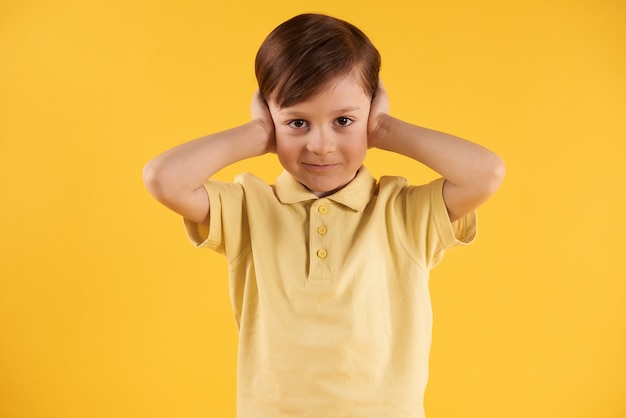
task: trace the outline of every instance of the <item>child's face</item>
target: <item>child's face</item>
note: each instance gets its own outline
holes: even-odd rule
[[[353,179],[364,160],[368,146],[367,131],[371,99],[364,91],[356,75],[351,74],[334,79],[325,86],[320,94],[306,101],[284,108],[278,108],[272,99],[268,103],[275,127],[276,151],[282,166],[297,180],[318,196],[325,196],[343,187]]]

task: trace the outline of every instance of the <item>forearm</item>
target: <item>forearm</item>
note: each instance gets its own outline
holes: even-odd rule
[[[504,176],[504,165],[500,157],[482,146],[455,136],[421,127],[408,123],[384,113],[380,119],[373,145],[379,148],[405,155],[429,167],[445,178],[448,184],[444,190],[444,195],[451,219],[456,219],[483,203],[499,188]]]
[[[152,160],[145,166],[143,176],[147,189],[160,202],[184,216],[198,219],[203,211],[208,213],[208,200],[205,207],[197,201],[201,200],[203,183],[221,169],[235,162],[268,152],[268,132],[260,121],[256,120],[235,128],[213,134],[182,144],[163,153]]]
[[[494,170],[494,166],[500,165],[500,159],[496,154],[477,144],[452,135],[421,127],[400,120],[389,115],[385,115],[381,121],[376,147],[404,155],[424,164],[440,174],[450,182],[456,185],[460,185],[482,181]]]

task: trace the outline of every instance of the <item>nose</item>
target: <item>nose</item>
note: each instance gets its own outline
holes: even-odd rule
[[[307,150],[311,152],[320,155],[328,154],[336,150],[336,143],[333,132],[329,132],[328,130],[324,129],[317,129],[309,134],[309,140],[307,144]]]

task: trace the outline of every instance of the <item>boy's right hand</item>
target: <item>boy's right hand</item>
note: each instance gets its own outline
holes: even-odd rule
[[[275,129],[273,120],[267,104],[258,90],[254,94],[251,103],[251,115],[253,120],[260,122],[267,134],[266,153],[275,153],[276,149],[275,140]]]
[[[210,215],[210,203],[204,185],[205,181],[221,169],[233,163],[270,152],[276,152],[274,124],[267,105],[258,91],[253,97],[251,108],[253,121],[224,131],[218,132],[184,143],[164,152],[147,163],[143,173],[144,182],[149,191],[157,200],[189,220],[199,223],[208,224]]]

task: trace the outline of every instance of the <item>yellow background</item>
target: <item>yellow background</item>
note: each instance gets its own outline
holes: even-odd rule
[[[235,400],[236,330],[229,303],[225,265],[220,255],[193,249],[185,240],[180,219],[151,199],[141,183],[142,165],[154,155],[181,142],[247,121],[249,100],[255,88],[252,59],[266,34],[286,18],[305,11],[325,12],[349,20],[368,33],[381,52],[393,113],[411,122],[467,137],[498,152],[507,162],[507,178],[500,192],[480,210],[480,232],[476,245],[452,252],[433,272],[431,286],[435,315],[430,384],[425,397],[428,418],[471,417],[611,418],[626,417],[626,265],[624,251],[626,199],[626,6],[619,0],[439,1],[178,1],[71,1],[1,0],[0,17],[0,418],[233,417]],[[375,174],[400,174],[420,183],[435,175],[403,157],[372,151],[366,163]],[[226,169],[218,176],[229,181],[237,171],[252,171],[271,182],[280,169],[275,156],[263,156]]]

